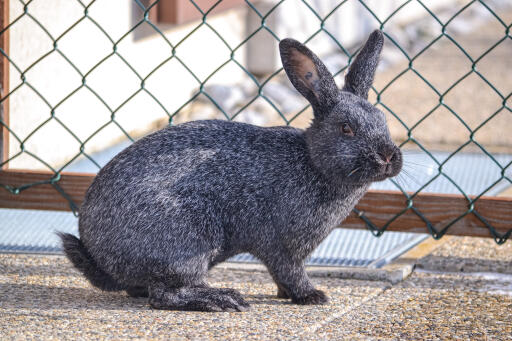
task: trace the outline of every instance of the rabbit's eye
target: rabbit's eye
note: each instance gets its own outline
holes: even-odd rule
[[[350,136],[354,136],[354,133],[352,129],[348,123],[343,123],[340,128],[342,133],[345,135]]]

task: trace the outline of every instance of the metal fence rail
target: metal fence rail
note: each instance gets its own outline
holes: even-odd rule
[[[51,34],[40,19],[30,14],[34,1],[17,0],[24,8],[18,17],[9,18],[9,1],[2,0],[0,22],[0,58],[2,74],[0,133],[1,168],[0,177],[0,207],[55,209],[69,209],[76,212],[93,174],[67,174],[66,167],[82,156],[101,167],[86,150],[86,145],[106,127],[114,125],[130,140],[134,139],[119,121],[117,115],[123,107],[141,93],[148,95],[167,116],[169,123],[187,106],[202,96],[206,97],[227,120],[235,119],[257,100],[263,99],[288,126],[308,110],[307,106],[290,116],[282,110],[266,92],[266,85],[276,77],[283,76],[282,67],[262,78],[250,73],[243,61],[237,60],[236,53],[261,31],[268,32],[277,43],[282,38],[267,25],[267,20],[286,0],[276,1],[274,6],[265,12],[258,10],[257,1],[245,1],[244,6],[258,16],[261,24],[236,45],[229,44],[210,22],[211,13],[224,4],[222,0],[209,2],[189,0],[200,18],[182,39],[172,44],[157,23],[155,12],[161,1],[146,2],[138,0],[133,2],[144,14],[119,38],[112,38],[89,11],[97,2],[76,0],[83,9],[83,16],[57,36]],[[383,108],[407,130],[407,136],[400,145],[412,144],[429,156],[436,164],[435,174],[413,192],[407,192],[399,181],[394,181],[396,192],[371,191],[360,203],[346,222],[346,226],[360,228],[366,225],[377,237],[387,230],[429,231],[434,238],[441,238],[445,233],[453,234],[491,236],[501,245],[512,233],[512,200],[485,196],[497,184],[505,181],[512,185],[510,172],[512,161],[504,165],[475,138],[476,133],[502,111],[512,112],[509,102],[512,93],[502,93],[478,68],[480,62],[497,47],[512,39],[511,24],[506,22],[484,1],[469,1],[449,18],[439,19],[426,1],[406,0],[385,18],[378,17],[368,2],[359,0],[360,5],[374,18],[377,27],[384,32],[386,43],[396,47],[407,61],[407,66],[399,72],[385,85],[375,90],[375,103]],[[478,57],[471,56],[447,30],[456,18],[476,3],[502,25],[502,36]],[[383,94],[407,72],[413,72],[438,96],[437,104],[414,124],[407,124],[383,99]],[[457,47],[471,63],[470,69],[444,90],[439,90],[415,67],[417,59],[441,39],[447,39]],[[445,164],[469,145],[475,147],[487,156],[500,170],[500,176],[484,190],[475,195],[468,195],[444,170]],[[488,87],[482,91],[490,91],[502,100],[502,106],[491,113],[475,127],[471,127],[464,121],[464,115],[452,108],[445,100],[446,96],[468,77],[477,75]],[[439,25],[439,34],[421,49],[412,53],[398,43],[387,30],[390,21],[411,2],[419,4]],[[416,130],[421,129],[421,123],[439,108],[444,108],[467,129],[468,139],[442,160],[438,160],[421,139],[415,137]],[[88,21],[101,31],[111,44],[111,52],[105,55],[86,71],[81,70],[60,48],[59,43],[83,21]],[[85,89],[101,102],[111,115],[108,121],[99,123],[96,131],[84,139],[79,137],[54,113],[79,91]],[[68,64],[82,80],[80,85],[68,93],[63,93],[59,102],[53,103],[46,98],[39,89],[25,75],[47,57],[55,54],[59,55],[64,63]],[[146,81],[170,61],[178,62],[197,81],[197,90],[176,110],[169,110],[158,96],[146,85]],[[140,82],[140,86],[119,105],[113,106],[107,103],[99,92],[89,84],[90,75],[112,57],[119,58]],[[117,48],[142,25],[149,25],[168,47],[170,53],[154,69],[144,73],[137,71]],[[256,94],[234,112],[227,112],[207,90],[208,82],[228,64],[237,66],[257,88]],[[225,62],[205,77],[200,77],[180,54],[181,46],[200,29],[207,29],[219,38],[227,52]],[[79,143],[75,156],[57,168],[26,148],[27,141],[49,122],[57,123]],[[20,67],[9,52],[9,33],[22,20],[28,19],[40,28],[52,42],[52,46],[45,54],[34,56],[32,64]],[[22,137],[9,125],[9,99],[17,92],[28,88],[46,105],[47,119],[38,124],[29,135]],[[346,55],[349,64],[355,53],[338,41],[324,24],[332,15],[343,10],[347,0],[338,2],[327,15],[320,15],[309,1],[303,0],[303,4],[318,21],[318,29],[303,42],[307,43],[320,36],[335,44],[338,53]],[[46,166],[48,172],[42,172],[7,169],[8,164],[24,153]],[[443,177],[459,190],[459,195],[443,195],[427,194],[422,191],[439,177]],[[9,68],[14,68],[21,78],[15,87],[9,88]],[[19,145],[18,152],[9,154],[8,142]],[[348,64],[336,70],[336,75],[344,72]],[[285,14],[280,20],[286,20]]]

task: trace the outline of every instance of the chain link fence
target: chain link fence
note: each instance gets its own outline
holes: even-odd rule
[[[365,35],[376,27],[383,30],[386,40],[382,62],[370,100],[385,112],[394,138],[405,151],[413,150],[428,158],[432,166],[426,179],[416,179],[412,193],[400,177],[392,180],[393,187],[404,195],[404,209],[382,226],[377,226],[362,212],[356,212],[376,236],[380,236],[393,221],[411,209],[423,220],[434,238],[441,238],[451,226],[467,215],[475,215],[489,230],[497,243],[504,243],[512,232],[501,234],[475,209],[475,203],[484,195],[494,194],[493,189],[511,186],[512,142],[507,130],[512,122],[511,89],[508,72],[512,58],[511,10],[504,1],[467,1],[429,2],[417,0],[395,1],[385,8],[378,1],[192,1],[177,1],[171,10],[166,0],[122,2],[54,0],[50,1],[10,1],[10,16],[0,35],[11,34],[11,48],[0,50],[1,55],[9,64],[9,91],[2,93],[0,104],[10,100],[10,121],[3,117],[0,123],[9,134],[9,149],[0,166],[51,170],[55,175],[47,181],[59,189],[60,174],[74,168],[74,164],[85,161],[99,169],[103,164],[96,156],[102,149],[116,144],[124,138],[131,141],[156,128],[193,119],[220,118],[264,125],[284,124],[305,127],[311,117],[311,109],[289,86],[275,54],[279,40],[288,36],[298,38],[319,53],[339,83]],[[437,229],[414,204],[413,199],[441,178],[467,200],[467,211]],[[445,169],[463,151],[484,156],[492,169],[490,179],[472,195]],[[14,195],[39,183],[0,186]],[[285,25],[294,15],[287,9],[300,8],[300,17],[295,25]],[[451,75],[441,64],[451,61],[455,71]],[[261,53],[269,54],[268,59],[253,59]],[[404,177],[416,177],[406,167]],[[72,210],[76,212],[78,206],[69,199]],[[180,14],[180,6],[187,9],[187,14]],[[37,36],[37,43],[25,35]],[[119,16],[127,18],[118,26]],[[347,25],[339,22],[353,18]],[[416,89],[424,90],[415,97]],[[443,150],[441,158],[435,150]]]

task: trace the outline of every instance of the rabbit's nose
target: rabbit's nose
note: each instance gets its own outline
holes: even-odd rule
[[[387,164],[389,164],[394,155],[394,151],[390,151],[386,152],[379,152],[378,154],[383,161]]]

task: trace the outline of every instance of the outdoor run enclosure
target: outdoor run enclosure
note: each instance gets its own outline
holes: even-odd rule
[[[149,108],[143,111],[132,109],[142,116],[151,111],[160,113],[147,124],[152,127],[163,119],[169,124],[200,118],[220,118],[269,125],[281,124],[303,126],[312,113],[305,103],[290,109],[275,93],[284,72],[273,54],[262,62],[250,60],[260,52],[276,53],[279,40],[291,35],[305,43],[329,48],[310,47],[322,57],[329,54],[335,62],[327,63],[340,83],[363,37],[374,28],[382,29],[386,40],[384,51],[394,51],[383,57],[385,70],[377,75],[370,100],[386,113],[394,138],[404,150],[413,150],[427,157],[433,164],[428,177],[411,190],[399,179],[392,180],[393,190],[370,190],[343,224],[346,228],[368,228],[377,236],[386,231],[428,232],[436,239],[446,234],[491,237],[498,243],[504,243],[512,232],[512,196],[497,196],[496,187],[511,187],[512,144],[500,129],[512,122],[512,90],[509,82],[503,86],[495,83],[496,73],[504,73],[512,58],[511,9],[498,1],[448,1],[442,6],[443,1],[393,1],[385,8],[377,1],[319,1],[196,0],[124,1],[128,12],[125,26],[116,25],[116,17],[126,13],[106,13],[106,1],[74,1],[0,0],[0,166],[0,207],[6,208],[78,211],[94,173],[70,172],[69,167],[82,159],[100,168],[103,164],[95,159],[96,152],[120,141],[97,137],[110,130],[131,141],[150,131],[133,128],[128,108]],[[485,157],[494,175],[476,192],[470,193],[445,169],[462,151]],[[452,77],[442,72],[437,77],[424,72],[425,65],[444,64],[443,51],[453,50],[462,71]],[[288,13],[283,6],[295,6],[308,21],[305,30],[293,36],[293,28],[287,27]],[[414,84],[401,86],[402,92],[415,86],[423,88],[429,97],[416,99],[405,91],[399,98],[387,96],[407,77],[414,78]],[[492,38],[475,38],[469,29],[459,29],[465,20],[481,21],[482,32],[488,32]],[[72,115],[85,105],[72,106],[79,96],[87,96],[89,104],[104,114]],[[424,190],[441,178],[455,190],[449,194]],[[344,42],[336,28],[347,15],[355,18]],[[35,49],[21,30],[26,26],[40,38]],[[476,93],[492,98],[497,104],[484,110]],[[241,32],[237,37],[225,37],[226,21]],[[463,100],[457,89],[468,89],[470,81],[478,85]],[[114,83],[106,84],[99,77],[118,67],[117,77],[104,76]],[[232,81],[216,79],[226,71],[240,76]],[[36,77],[43,65],[56,77]],[[470,51],[467,41],[479,41],[483,45]],[[210,50],[189,50],[198,41]],[[130,83],[134,84],[127,92],[110,94]],[[78,32],[86,36],[103,37],[79,42]],[[243,84],[245,90],[232,94],[236,84]],[[415,31],[412,44],[403,33]],[[401,109],[395,102],[408,102],[408,110]],[[61,152],[62,159],[50,160],[50,151],[57,155]],[[90,44],[105,46],[101,53],[89,53],[98,47]],[[59,17],[67,17],[59,28],[54,27]],[[177,89],[164,93],[162,83]],[[66,68],[67,78],[59,77],[60,68]],[[161,74],[168,75],[164,83],[155,80]],[[231,105],[228,100],[236,97],[241,104]],[[442,158],[432,150],[443,150]],[[208,113],[198,118],[194,112]],[[487,63],[498,69],[491,72]],[[499,51],[506,49],[503,59]]]

